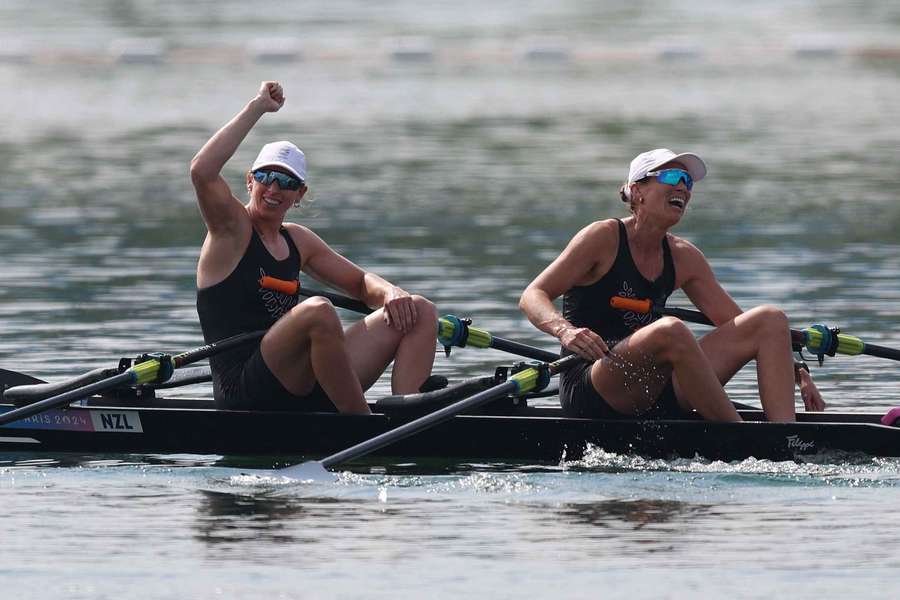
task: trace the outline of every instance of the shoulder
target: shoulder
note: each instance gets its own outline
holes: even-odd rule
[[[293,241],[300,247],[306,245],[318,243],[324,243],[320,237],[307,227],[297,224],[288,222],[284,222],[282,225],[288,233]]]
[[[618,244],[619,236],[619,221],[615,219],[607,219],[593,222],[581,229],[572,239],[572,243],[574,244],[597,248]]]
[[[305,265],[309,259],[326,254],[333,251],[325,241],[311,229],[305,226],[288,222],[281,224],[288,233],[296,246],[301,256],[301,262]]]
[[[704,278],[711,273],[711,268],[706,257],[698,247],[689,241],[669,233],[667,238],[675,265],[677,277],[676,287],[680,287],[687,282],[696,278]]]
[[[701,260],[705,262],[705,257],[698,247],[691,242],[668,232],[667,240],[673,256],[674,260],[692,261]]]
[[[581,232],[597,235],[604,235],[612,233],[618,237],[619,227],[619,219],[610,218],[612,219],[607,219],[595,221],[584,227]]]
[[[594,222],[586,226],[575,235],[559,259],[561,265],[571,276],[566,282],[566,289],[576,285],[588,285],[594,282],[604,275],[612,266],[618,253],[619,239],[619,222],[615,219],[608,219]]]

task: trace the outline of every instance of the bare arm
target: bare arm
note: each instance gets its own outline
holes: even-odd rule
[[[574,286],[591,283],[608,271],[616,255],[618,229],[615,220],[592,223],[576,234],[562,253],[530,283],[521,295],[519,306],[531,323],[540,330],[558,338],[564,347],[590,360],[596,360],[608,353],[608,347],[601,337],[589,329],[577,327],[565,319],[553,303],[555,299]]]
[[[221,174],[223,167],[234,154],[245,137],[263,114],[278,111],[284,103],[285,98],[280,84],[276,82],[263,82],[257,95],[234,117],[208,140],[191,161],[190,172],[201,212],[210,234],[214,237],[220,234],[226,235],[235,231],[247,217],[242,205],[232,193]]]
[[[743,312],[734,300],[724,289],[716,278],[712,269],[702,252],[689,242],[677,238],[673,246],[673,252],[678,258],[678,267],[680,286],[693,304],[702,312],[717,326],[731,320]]]
[[[417,318],[417,311],[409,293],[374,273],[366,271],[333,249],[317,235],[307,228],[294,224],[285,224],[300,249],[303,261],[302,270],[314,278],[345,292],[373,308],[384,308],[384,317],[388,325],[406,333],[415,325]]]
[[[734,300],[723,288],[715,277],[711,267],[699,249],[684,240],[678,240],[676,247],[680,257],[679,272],[684,272],[683,289],[690,300],[717,326],[730,321],[743,312]],[[799,370],[795,375],[795,382],[799,387],[806,409],[812,411],[823,411],[826,405],[808,371]]]

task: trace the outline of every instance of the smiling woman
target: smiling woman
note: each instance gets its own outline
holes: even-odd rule
[[[706,258],[693,244],[668,232],[681,220],[690,201],[694,183],[706,177],[706,163],[695,153],[677,154],[667,149],[656,149],[640,154],[631,162],[627,180],[620,189],[621,199],[629,205],[631,217],[593,222],[578,233],[560,256],[524,290],[519,305],[536,327],[560,339],[565,354],[577,354],[593,362],[561,375],[560,400],[569,415],[580,416],[676,418],[694,410],[709,420],[736,421],[741,420],[723,387],[746,363],[756,359],[760,397],[769,421],[795,421],[793,386],[796,378],[807,410],[822,410],[825,406],[807,371],[792,369],[790,333],[785,315],[773,306],[760,306],[744,313],[717,280]],[[659,307],[679,287],[717,328],[698,341],[680,319],[619,311],[609,303],[615,297],[651,299]],[[551,301],[564,294],[563,314],[558,313]]]
[[[300,148],[288,141],[271,142],[262,148],[245,178],[249,200],[244,205],[233,195],[220,172],[258,120],[266,113],[280,111],[286,100],[280,83],[264,81],[255,97],[202,147],[191,163],[191,177],[208,232],[201,251],[197,271],[197,309],[206,342],[213,342],[244,332],[269,329],[258,345],[238,348],[211,358],[215,397],[218,407],[287,410],[338,410],[342,412],[369,413],[363,390],[370,388],[393,360],[392,387],[395,394],[416,392],[429,375],[434,357],[437,318],[434,306],[422,296],[414,296],[338,254],[309,228],[284,221],[287,211],[301,200],[307,190],[306,157]],[[345,332],[335,309],[327,299],[317,296],[298,303],[298,294],[272,289],[261,284],[265,277],[297,282],[301,270],[378,309]]]

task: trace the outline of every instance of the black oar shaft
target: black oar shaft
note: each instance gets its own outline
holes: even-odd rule
[[[619,299],[610,303],[623,310],[634,310],[638,312],[646,312],[651,311],[656,314],[675,317],[685,321],[708,325],[715,325],[706,315],[699,311],[680,308],[658,306],[646,300],[642,300],[632,305],[631,299]],[[898,361],[900,361],[900,350],[868,343],[856,337],[838,333],[834,333],[837,337],[837,353],[852,355],[861,354]],[[815,327],[805,330],[790,329],[792,343],[797,347],[810,346],[810,335],[816,335]]]
[[[361,301],[338,294],[316,289],[299,287],[298,294],[308,297],[312,297],[317,296],[327,298],[334,306],[346,309],[362,314],[371,314],[374,310]]]
[[[490,347],[524,357],[547,362],[551,362],[560,358],[557,354],[518,342],[490,335]],[[309,297],[320,296],[328,299],[334,306],[363,314],[369,314],[375,311],[361,301],[338,294],[311,288],[298,287],[298,294]]]
[[[121,387],[151,382],[158,379],[163,360],[157,357],[135,365],[123,372],[112,376],[10,411],[0,415],[0,426],[34,415],[43,411],[69,404],[74,401]],[[252,342],[263,337],[266,331],[256,331],[237,335],[178,354],[171,358],[172,365],[177,368],[202,360],[229,349]]]
[[[559,355],[551,352],[510,340],[494,336],[490,347],[499,350],[504,351],[524,357],[547,362],[555,361],[559,359]]]
[[[877,357],[900,361],[900,350],[892,348],[866,343],[862,353],[865,354]]]
[[[172,357],[174,367],[177,368],[203,360],[218,353],[237,347],[262,338],[267,331],[265,329],[256,331],[240,334],[187,351]]]
[[[320,461],[324,468],[328,468],[368,454],[425,429],[429,428],[453,417],[458,414],[492,400],[506,395],[516,390],[516,382],[508,381],[450,405],[348,448],[325,458]]]
[[[698,311],[688,309],[660,307],[654,307],[653,311],[662,315],[675,317],[684,321],[713,326],[715,325],[706,315]]]
[[[852,336],[845,336],[841,333],[840,338],[852,340],[862,346],[857,350],[850,352],[838,351],[842,353],[853,354],[857,353],[891,360],[900,361],[900,350],[864,342]],[[678,308],[654,307],[654,311],[661,315],[674,316],[680,319],[701,324],[714,325],[702,312]],[[796,346],[807,346],[807,333],[800,330],[790,329],[792,341]]]
[[[130,385],[133,381],[133,372],[127,371],[112,377],[47,399],[0,414],[0,426],[35,415],[46,410],[65,405],[89,396],[121,386]]]
[[[319,461],[323,467],[328,468],[365,455],[436,425],[468,410],[476,408],[488,402],[512,393],[530,391],[530,389],[521,389],[520,382],[524,380],[534,382],[536,378],[517,379],[524,372],[515,375],[510,379],[493,387],[419,418],[327,457]],[[576,355],[570,355],[547,365],[549,374],[554,375],[571,367],[583,360]],[[535,368],[525,369],[531,375],[535,375]]]

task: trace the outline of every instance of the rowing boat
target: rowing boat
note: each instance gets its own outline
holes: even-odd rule
[[[494,336],[468,321],[449,316],[439,319],[439,339],[449,353],[450,346],[490,347],[543,362],[498,368],[493,376],[475,378],[426,393],[386,397],[370,403],[373,415],[346,415],[322,412],[276,412],[217,410],[209,398],[157,396],[179,386],[210,380],[209,367],[182,368],[235,346],[256,341],[265,332],[249,332],[174,355],[144,354],[133,361],[123,358],[117,368],[96,370],[54,385],[20,373],[0,369],[0,451],[150,453],[293,456],[330,454],[318,466],[331,466],[370,453],[395,456],[471,460],[558,461],[582,458],[588,449],[658,458],[698,456],[718,460],[766,459],[802,460],[828,453],[856,453],[879,457],[900,457],[900,420],[889,420],[874,412],[800,413],[794,423],[769,423],[761,410],[738,405],[742,423],[708,422],[698,417],[673,420],[650,420],[637,418],[595,419],[566,417],[545,387],[552,376],[575,363],[577,356],[561,358],[550,352]],[[900,350],[874,345],[820,325],[803,331],[791,331],[796,350],[804,346],[822,360],[824,356],[866,354],[900,361]],[[299,293],[321,295],[343,308],[365,313],[372,310],[351,299],[315,289]],[[700,312],[649,306],[629,309],[670,314],[689,321],[708,323]]]
[[[881,414],[857,412],[827,413],[799,413],[797,423],[768,423],[760,410],[740,410],[745,423],[714,423],[699,419],[667,420],[567,418],[548,399],[505,398],[472,413],[459,415],[422,433],[404,439],[378,451],[382,455],[478,460],[549,461],[579,459],[590,446],[614,453],[666,458],[702,456],[709,459],[738,460],[746,458],[803,460],[824,452],[847,452],[881,456],[900,456],[900,428],[880,424]],[[375,414],[370,416],[307,412],[268,412],[216,410],[208,398],[94,397],[65,408],[52,409],[0,427],[0,451],[143,453],[179,453],[290,456],[327,454],[389,431],[434,408],[425,395],[390,397],[371,404]],[[0,403],[0,414],[13,409],[13,405]]]

